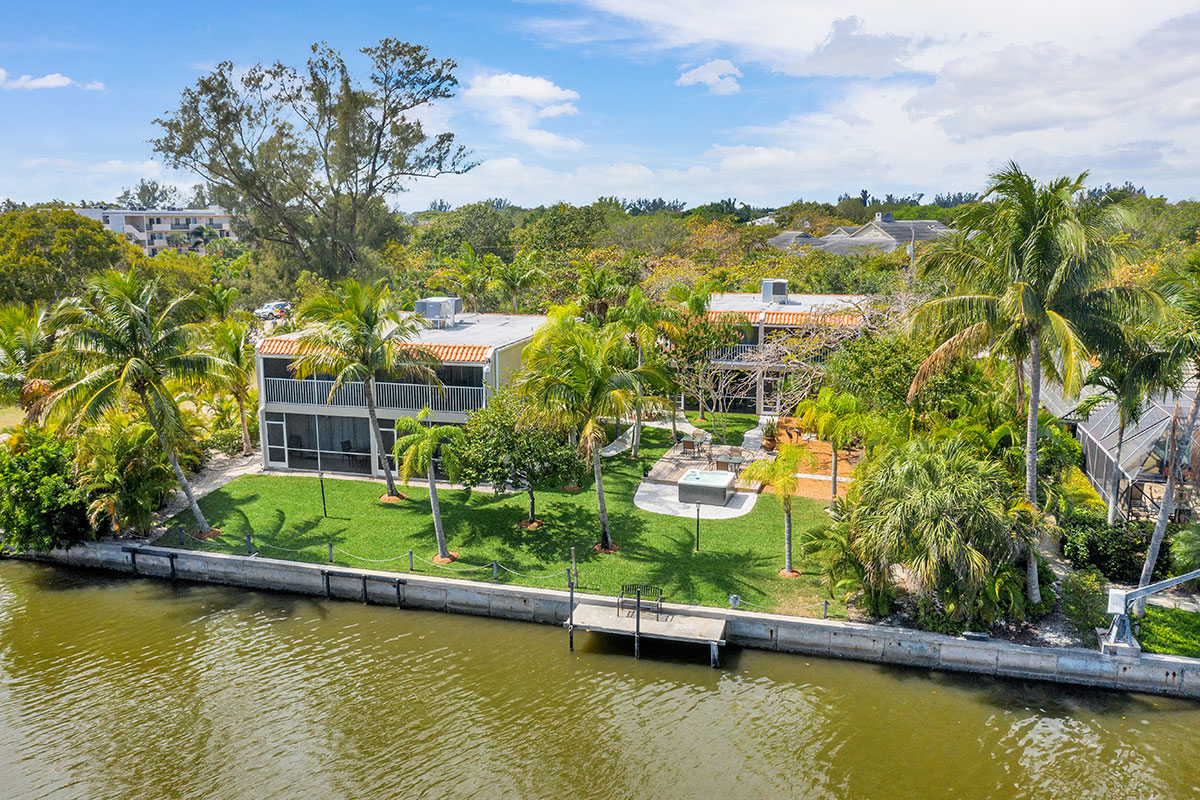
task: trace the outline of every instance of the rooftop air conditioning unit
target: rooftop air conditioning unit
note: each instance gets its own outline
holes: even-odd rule
[[[417,300],[414,306],[415,312],[429,321],[432,326],[440,328],[454,326],[456,314],[462,312],[462,302],[460,298],[440,296]]]
[[[762,302],[769,304],[787,304],[788,300],[788,283],[786,279],[763,279],[761,283]]]

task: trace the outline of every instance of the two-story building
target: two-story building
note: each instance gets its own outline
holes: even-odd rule
[[[773,401],[773,385],[796,368],[796,364],[773,359],[777,352],[770,345],[773,340],[804,339],[812,342],[812,347],[790,347],[790,355],[802,357],[805,362],[820,364],[827,354],[827,342],[839,337],[820,335],[828,329],[848,330],[861,328],[863,320],[863,309],[870,298],[857,295],[814,295],[789,293],[786,279],[764,279],[759,293],[725,293],[712,295],[708,311],[710,319],[734,318],[742,325],[742,342],[711,353],[714,363],[727,369],[745,372],[753,378],[752,385],[745,386],[745,393],[733,399],[736,407],[759,414],[778,414],[780,410]]]
[[[419,381],[410,376],[375,375],[375,403],[388,455],[395,440],[395,419],[414,416],[428,406],[431,421],[446,424],[464,424],[469,413],[485,406],[493,393],[507,384],[520,368],[523,348],[546,320],[545,316],[474,313],[462,315],[455,298],[437,298],[425,308],[449,307],[446,313],[429,312],[423,330],[409,345],[438,360],[437,384]],[[299,333],[267,337],[256,347],[261,447],[264,468],[336,472],[369,475],[381,474],[382,458],[370,429],[363,382],[345,385],[330,399],[334,375],[317,375],[298,380],[290,367],[297,352]]]
[[[126,239],[143,250],[145,255],[153,256],[168,248],[179,250],[204,250],[205,237],[236,239],[231,227],[229,215],[219,207],[214,206],[201,209],[189,209],[167,208],[163,209],[75,208],[75,212],[83,216],[100,221],[108,230],[124,235]]]

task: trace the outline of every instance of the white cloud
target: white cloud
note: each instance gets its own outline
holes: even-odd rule
[[[6,70],[0,68],[0,89],[7,90],[31,90],[60,88],[70,86],[77,86],[86,90],[101,90],[105,88],[103,83],[95,80],[82,84],[60,73],[56,72],[37,77],[27,74],[16,76],[10,76]]]
[[[1045,176],[1091,167],[1095,180],[1131,180],[1172,197],[1194,196],[1200,173],[1200,148],[1195,135],[1200,118],[1200,16],[1196,0],[1167,0],[1139,7],[1135,15],[1124,2],[1012,0],[1004,8],[946,0],[914,7],[889,0],[862,0],[840,5],[808,0],[694,0],[684,15],[671,0],[567,0],[580,9],[578,24],[558,28],[568,40],[572,31],[591,30],[591,47],[609,30],[609,48],[637,60],[683,57],[704,65],[683,75],[678,82],[712,84],[727,75],[713,65],[750,65],[807,81],[796,90],[819,106],[774,122],[722,132],[703,156],[714,180],[730,180],[728,192],[718,182],[702,196],[728,193],[740,185],[762,193],[745,199],[768,203],[797,196],[824,197],[859,186],[894,192],[979,188],[989,171],[1012,157]],[[539,36],[554,37],[554,26],[534,27]],[[653,194],[681,193],[686,187],[675,184]]]
[[[728,59],[714,59],[693,69],[683,72],[675,84],[682,86],[689,86],[697,84],[703,84],[707,86],[711,94],[724,95],[736,93],[742,89],[736,79],[743,75]]]
[[[95,161],[57,157],[36,156],[10,162],[0,159],[0,198],[7,197],[29,201],[65,200],[70,202],[82,199],[94,201],[112,200],[124,187],[133,186],[142,178],[172,183],[185,190],[195,184],[196,178],[166,170],[154,159],[138,160],[111,159]]]
[[[584,144],[579,140],[541,128],[542,121],[580,113],[573,101],[580,99],[578,93],[561,87],[546,78],[511,73],[491,74],[484,73],[473,77],[461,95],[462,104],[496,126],[504,137],[527,144],[536,151],[542,152],[579,150]]]

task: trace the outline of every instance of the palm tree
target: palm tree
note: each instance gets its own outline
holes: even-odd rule
[[[943,341],[919,371],[913,388],[935,367],[958,355],[973,355],[989,345],[992,354],[1014,360],[1018,376],[1029,362],[1029,400],[1026,412],[1025,496],[1032,505],[1037,505],[1037,433],[1042,374],[1060,382],[1068,396],[1078,391],[1087,354],[1109,352],[1125,341],[1121,323],[1131,306],[1146,296],[1144,290],[1111,285],[1116,251],[1113,239],[1129,222],[1129,214],[1121,204],[1084,204],[1080,200],[1088,173],[1072,178],[1060,177],[1041,185],[1013,163],[994,175],[982,203],[966,207],[956,220],[956,233],[929,245],[921,261],[924,275],[942,278],[957,289],[955,295],[925,302],[914,314],[914,327],[927,328]],[[1029,549],[1026,567],[1028,597],[1033,604],[1041,601],[1035,548]]]
[[[515,382],[519,391],[531,401],[531,413],[547,422],[560,426],[576,435],[580,454],[592,462],[601,528],[599,550],[612,553],[616,549],[610,534],[603,485],[601,451],[608,440],[603,420],[619,417],[632,409],[640,387],[655,388],[663,383],[663,377],[656,365],[630,366],[630,348],[625,331],[617,325],[609,325],[597,330],[577,319],[575,307],[566,306],[555,309],[546,325],[537,333],[525,352],[525,369]],[[644,397],[648,402],[659,402],[657,397]]]
[[[408,376],[436,383],[436,360],[430,353],[406,343],[420,331],[420,317],[400,315],[396,301],[384,279],[368,285],[348,278],[331,291],[323,292],[304,302],[296,317],[305,325],[297,341],[297,355],[291,366],[298,378],[319,374],[334,375],[329,401],[347,384],[361,381],[370,424],[380,455],[387,453],[377,415],[374,390],[377,374]],[[390,464],[387,458],[381,458],[389,498],[398,498]]]
[[[598,324],[604,324],[607,320],[608,310],[623,293],[624,288],[614,272],[606,266],[597,266],[588,261],[576,262],[579,269],[578,288],[578,302],[584,313]]]
[[[405,485],[412,476],[423,472],[427,478],[438,553],[435,559],[438,563],[449,563],[458,557],[448,550],[441,514],[436,482],[436,468],[439,464],[451,481],[456,480],[459,472],[457,445],[463,435],[460,427],[449,425],[423,425],[431,410],[425,407],[416,418],[404,417],[396,421],[396,440],[392,455],[397,459]]]
[[[45,381],[31,376],[30,369],[38,358],[51,349],[54,336],[47,309],[39,303],[31,306],[13,305],[0,308],[0,396],[7,402],[17,402],[25,409],[28,416],[36,415],[38,401],[44,398],[48,387]]]
[[[836,393],[832,387],[823,387],[816,398],[803,401],[798,405],[796,412],[802,429],[812,432],[820,439],[829,443],[831,447],[831,509],[837,500],[838,476],[838,450],[848,449],[863,434],[868,422],[867,415],[856,397],[848,393]]]
[[[524,290],[536,284],[543,274],[541,269],[534,263],[536,256],[529,251],[520,250],[512,262],[507,263],[501,262],[492,268],[489,288],[501,296],[508,296],[510,300],[510,312],[516,314],[518,306],[518,302]]]
[[[120,407],[132,396],[140,402],[191,509],[201,534],[207,535],[212,530],[198,505],[190,485],[178,462],[176,444],[183,435],[183,424],[174,391],[175,383],[191,388],[224,371],[226,365],[215,356],[195,351],[190,326],[204,316],[202,302],[191,294],[166,302],[161,301],[155,281],[144,281],[130,272],[106,271],[89,279],[84,297],[64,300],[55,311],[53,323],[62,331],[54,350],[39,358],[37,369],[46,364],[67,374],[66,382],[47,397],[46,414],[70,419],[73,428],[100,419],[108,410]]]
[[[501,262],[494,254],[478,255],[469,243],[463,242],[458,256],[446,259],[451,266],[448,270],[443,270],[439,276],[443,283],[453,289],[462,298],[467,311],[478,311],[491,286],[492,272]]]
[[[954,603],[954,615],[961,618],[971,612],[974,600],[992,571],[1031,547],[1035,538],[1034,509],[1026,499],[1013,499],[1011,478],[1000,462],[976,456],[973,445],[963,440],[916,439],[880,454],[856,480],[845,516],[874,580],[886,580],[892,564],[904,564],[920,592],[931,598],[943,591]]]
[[[645,362],[646,349],[657,349],[659,345],[670,338],[675,329],[674,320],[678,317],[674,309],[655,303],[647,298],[639,287],[634,287],[630,291],[626,304],[609,310],[609,318],[622,326],[636,344],[637,366],[642,367]],[[635,421],[630,453],[635,459],[639,453],[642,422],[643,401],[640,385],[634,407]]]
[[[205,286],[201,289],[199,294],[206,308],[208,315],[214,320],[223,321],[233,315],[236,301],[241,292],[235,287],[224,287],[219,282]]]
[[[741,474],[739,479],[744,485],[763,484],[772,488],[784,514],[784,543],[785,565],[779,574],[783,577],[792,578],[797,577],[802,573],[793,569],[792,554],[792,505],[795,492],[799,484],[798,475],[801,459],[812,459],[812,455],[796,445],[786,444],[781,447],[774,458],[756,461],[748,465]]]
[[[216,387],[234,399],[238,406],[243,442],[243,455],[249,456],[254,451],[248,428],[247,405],[251,396],[251,387],[254,381],[255,361],[254,347],[249,338],[249,327],[247,323],[230,320],[224,320],[209,327],[209,342],[212,353],[225,364],[225,370],[211,378]]]

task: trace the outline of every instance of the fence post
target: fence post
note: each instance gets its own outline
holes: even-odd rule
[[[414,557],[413,552],[410,548],[407,555],[408,555],[409,572],[411,573],[414,571],[413,562]]]
[[[246,533],[246,539],[247,555],[252,555],[252,544],[251,533]]]
[[[823,600],[823,619],[826,619],[828,616],[828,600]]]
[[[328,546],[328,562],[333,564],[334,558],[333,550],[334,548],[332,541],[329,541]]]
[[[729,601],[731,609],[737,609],[740,602],[740,596],[732,593],[729,597]]]
[[[574,546],[570,547],[571,563],[571,571],[574,575],[574,582],[578,584],[578,572],[576,562],[576,551]]]
[[[184,544],[184,536],[183,529],[179,527],[178,532],[178,541],[181,548]]]
[[[493,580],[498,580],[498,567],[497,562],[494,558],[491,563],[493,575]]]

